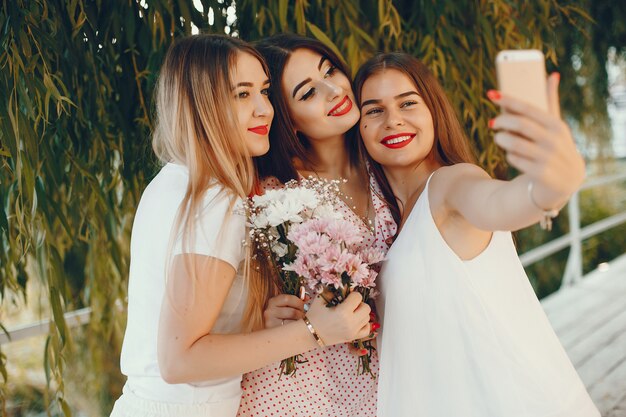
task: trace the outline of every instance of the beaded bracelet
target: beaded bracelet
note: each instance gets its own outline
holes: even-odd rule
[[[315,329],[309,320],[306,316],[306,315],[302,318],[305,323],[308,329],[315,339],[315,340],[320,347],[325,347],[325,344],[321,338],[317,333]]]

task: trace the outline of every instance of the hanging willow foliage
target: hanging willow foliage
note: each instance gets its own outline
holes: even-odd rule
[[[569,15],[579,16],[582,10],[568,6],[561,6],[553,1],[437,1],[433,0],[403,1],[382,0],[366,2],[334,0],[322,1],[276,1],[242,0],[239,32],[244,39],[253,39],[281,31],[289,31],[316,37],[338,50],[355,73],[361,63],[378,51],[392,51],[401,50],[415,55],[428,65],[444,86],[458,111],[479,154],[481,164],[492,173],[503,167],[501,154],[493,144],[486,121],[497,113],[494,106],[483,93],[495,86],[494,58],[500,49],[536,48],[542,49],[553,66],[557,64],[555,28]]]
[[[192,21],[206,29],[209,17],[183,2],[155,1],[146,6],[134,1],[54,1],[4,0],[0,17],[0,69],[0,131],[2,163],[0,178],[0,229],[0,292],[4,302],[7,292],[25,292],[27,279],[40,279],[46,288],[53,320],[45,350],[46,374],[56,407],[69,415],[69,406],[64,398],[64,371],[75,350],[63,316],[64,312],[87,306],[92,308],[92,318],[86,330],[86,348],[94,362],[85,378],[97,385],[92,391],[107,390],[108,376],[120,373],[111,369],[106,372],[104,361],[119,352],[124,329],[126,286],[129,264],[129,238],[132,219],[141,191],[157,167],[150,148],[151,92],[157,69],[172,39],[190,32]],[[216,9],[212,30],[223,32],[226,22],[221,10],[228,6],[225,2],[205,1],[203,6]]]
[[[46,374],[52,393],[50,400],[67,415],[71,414],[64,392],[64,371],[68,362],[84,357],[90,363],[84,365],[86,390],[110,393],[99,397],[104,415],[121,389],[119,369],[111,364],[119,354],[124,327],[131,224],[140,193],[158,168],[151,151],[152,92],[160,63],[169,44],[176,38],[191,33],[193,26],[204,32],[229,33],[251,40],[285,30],[316,37],[337,51],[354,70],[376,51],[402,50],[414,54],[427,63],[444,85],[471,135],[483,166],[494,173],[503,159],[491,142],[486,122],[497,111],[483,93],[495,86],[493,62],[498,49],[539,47],[556,64],[554,29],[568,16],[585,17],[579,9],[562,6],[553,0],[521,1],[421,0],[417,1],[297,0],[292,1],[226,0],[201,0],[201,11],[189,1],[161,0],[3,0],[0,15],[0,197],[0,295],[5,303],[8,294],[25,294],[27,280],[39,278],[46,289],[53,318],[45,351]],[[92,318],[84,331],[85,343],[75,347],[62,313],[86,306],[93,308]],[[3,358],[0,367],[6,381],[6,364]]]

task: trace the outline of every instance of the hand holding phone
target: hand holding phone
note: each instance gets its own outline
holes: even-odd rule
[[[499,90],[503,93],[532,105],[544,111],[549,111],[548,102],[545,63],[545,59],[543,53],[538,50],[505,50],[499,52],[496,57],[496,70]]]
[[[561,117],[558,92],[559,74],[554,72],[548,80],[545,69],[545,60],[542,53],[536,50],[501,51],[496,58],[496,66],[499,91],[492,90],[487,93],[488,97],[501,108],[502,114],[491,120],[488,126],[495,130],[494,139],[496,144],[506,152],[506,158],[510,165],[516,168],[528,177],[528,192],[522,192],[533,205],[547,213],[563,205],[567,199],[580,185],[584,179],[585,171],[584,161],[578,152],[570,130]]]

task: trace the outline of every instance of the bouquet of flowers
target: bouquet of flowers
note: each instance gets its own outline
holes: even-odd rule
[[[357,227],[352,222],[341,219],[320,218],[308,220],[292,227],[287,237],[297,248],[294,262],[283,265],[283,270],[292,271],[304,279],[305,284],[311,293],[321,295],[330,307],[338,305],[353,291],[358,291],[366,302],[375,296],[375,280],[378,274],[377,270],[373,267],[384,259],[384,253],[378,249],[360,247],[363,237]],[[367,373],[374,376],[370,368],[370,363],[373,347],[371,341],[353,341],[353,346],[359,350],[357,371],[361,374]]]
[[[248,200],[247,208],[251,237],[258,254],[265,256],[278,273],[282,292],[303,297],[306,290],[313,295],[321,295],[326,301],[328,307],[336,306],[344,300],[352,290],[361,293],[365,302],[375,296],[376,265],[384,259],[384,252],[373,248],[361,248],[363,237],[355,224],[342,218],[341,214],[335,209],[340,194],[338,181],[310,178],[299,181],[289,181],[283,189],[267,191],[263,196],[255,196]],[[373,347],[370,341],[356,341],[352,343],[360,352],[357,369],[358,373],[371,373],[370,364]],[[294,375],[298,364],[303,362],[302,356],[298,355],[282,360],[281,374]]]

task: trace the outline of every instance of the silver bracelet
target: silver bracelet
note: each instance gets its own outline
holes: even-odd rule
[[[542,217],[539,223],[542,230],[551,231],[552,227],[552,220],[557,217],[559,213],[559,209],[545,209],[539,206],[535,200],[533,196],[534,183],[531,179],[528,184],[528,190],[529,198],[532,204],[542,212]]]

